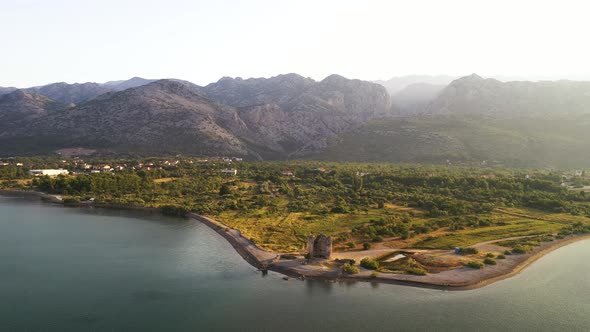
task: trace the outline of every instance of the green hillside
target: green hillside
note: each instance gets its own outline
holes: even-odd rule
[[[565,116],[550,118],[534,118],[488,119],[477,117],[439,115],[410,118],[385,118],[371,121],[365,126],[357,130],[332,139],[329,146],[324,152],[309,157],[313,159],[330,160],[411,162],[426,162],[439,163],[448,160],[454,163],[478,163],[484,161],[512,165],[570,167],[590,165],[590,115]]]

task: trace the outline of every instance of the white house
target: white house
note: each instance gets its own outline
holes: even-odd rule
[[[68,170],[60,169],[39,169],[35,170],[30,170],[29,173],[30,175],[39,176],[45,176],[45,175],[49,176],[68,175],[69,171]]]

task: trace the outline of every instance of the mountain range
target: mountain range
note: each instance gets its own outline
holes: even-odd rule
[[[318,81],[294,73],[267,78],[223,78],[206,86],[175,79],[151,80],[136,77],[125,81],[74,84],[58,83],[26,89],[0,88],[0,155],[25,155],[51,153],[59,149],[81,147],[105,154],[154,155],[186,154],[191,155],[230,155],[256,159],[279,159],[308,158],[330,160],[417,162],[496,163],[527,166],[574,166],[590,164],[590,96],[590,82],[558,81],[528,82],[503,82],[474,75],[458,78],[442,77],[441,82],[409,80],[391,96],[384,85],[332,75]]]

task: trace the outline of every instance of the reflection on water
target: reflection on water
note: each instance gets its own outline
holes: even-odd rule
[[[319,294],[329,294],[333,291],[334,284],[332,281],[320,280],[305,280],[304,282],[306,287],[307,293],[316,295]]]

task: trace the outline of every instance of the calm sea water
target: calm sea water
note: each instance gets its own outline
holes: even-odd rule
[[[206,226],[194,221],[87,208],[64,208],[35,201],[0,196],[0,331],[198,331],[221,330],[252,331],[590,331],[590,241],[582,241],[560,249],[546,256],[517,276],[476,290],[454,292],[393,285],[377,285],[366,283],[332,283],[320,281],[283,281],[280,275],[271,273],[264,277],[237,255],[229,244]]]

